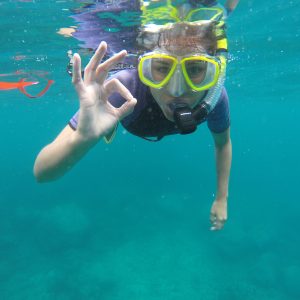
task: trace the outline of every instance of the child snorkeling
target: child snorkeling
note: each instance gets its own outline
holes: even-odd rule
[[[102,41],[86,68],[82,78],[80,55],[73,55],[73,83],[78,95],[80,109],[53,142],[43,148],[37,157],[34,167],[35,178],[40,182],[55,180],[67,172],[96,144],[103,138],[110,142],[119,122],[131,133],[143,138],[158,140],[167,135],[179,133],[185,134],[193,132],[198,125],[206,121],[214,139],[216,156],[217,186],[216,197],[212,205],[210,214],[211,230],[218,230],[222,229],[227,219],[227,208],[228,188],[232,154],[228,97],[224,85],[226,61],[219,48],[218,37],[218,22],[208,20],[193,23],[189,22],[179,22],[160,27],[156,32],[152,33],[146,30],[140,41],[151,41],[145,48],[145,53],[140,57],[137,69],[119,71],[113,78],[108,78],[109,71],[122,61],[128,53],[124,50],[106,60],[101,62],[107,51],[107,44]]]

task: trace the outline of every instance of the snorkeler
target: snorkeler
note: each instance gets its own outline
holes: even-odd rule
[[[36,179],[40,182],[55,180],[67,172],[96,144],[103,138],[111,142],[119,122],[131,133],[143,138],[159,140],[167,135],[179,133],[186,134],[194,131],[198,125],[206,121],[214,139],[216,155],[217,183],[216,197],[212,205],[210,217],[212,230],[222,229],[227,219],[227,205],[228,189],[232,152],[231,148],[229,107],[227,94],[223,85],[225,77],[226,61],[219,48],[218,37],[218,23],[213,21],[203,21],[194,23],[184,22],[175,23],[159,29],[158,39],[152,38],[152,48],[145,52],[139,59],[138,69],[120,71],[111,78],[107,79],[110,70],[124,59],[127,53],[125,49],[102,63],[101,62],[107,51],[107,44],[102,42],[86,67],[82,78],[80,55],[74,54],[73,83],[78,95],[80,108],[67,125],[54,141],[41,150],[35,162],[34,171]],[[145,34],[149,38],[149,31]]]

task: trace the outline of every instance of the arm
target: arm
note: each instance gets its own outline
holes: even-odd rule
[[[43,149],[39,154],[35,162],[34,169],[34,174],[38,182],[54,180],[66,173],[70,169],[103,137],[110,135],[117,125],[119,121],[132,112],[135,105],[136,101],[128,90],[121,82],[116,79],[106,80],[109,70],[124,58],[126,52],[122,51],[106,61],[100,64],[100,62],[106,52],[107,47],[106,43],[101,43],[94,55],[85,69],[85,75],[83,80],[81,73],[81,60],[78,54],[74,55],[73,83],[78,95],[80,105],[77,129],[74,131],[68,126],[62,131],[54,141]],[[114,92],[120,93],[126,101],[121,107],[116,108],[109,103],[108,98]]]
[[[233,12],[237,6],[239,2],[239,0],[226,0],[225,5],[225,7],[228,13],[229,14]]]
[[[54,180],[62,176],[76,164],[97,142],[97,140],[86,140],[82,137],[68,125],[67,125],[53,142],[48,145],[41,150],[36,159],[34,166],[34,174],[38,182],[44,182]]]
[[[211,210],[211,219],[212,225],[211,229],[213,230],[222,228],[227,219],[227,206],[228,188],[232,157],[232,148],[230,136],[230,130],[229,128],[222,133],[218,134],[213,134],[215,145],[216,160],[217,182],[217,188],[216,197]]]

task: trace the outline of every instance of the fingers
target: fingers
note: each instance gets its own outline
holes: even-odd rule
[[[210,228],[210,230],[214,231],[216,230],[220,230],[224,227],[226,220],[227,219],[222,219],[218,218],[216,214],[215,213],[211,213],[210,218],[211,224],[212,224]]]
[[[78,93],[82,88],[83,86],[82,76],[81,73],[81,59],[79,55],[79,54],[75,53],[73,57],[73,66],[72,81]]]
[[[93,79],[95,74],[95,72],[100,62],[104,56],[107,50],[107,45],[105,42],[101,42],[95,53],[90,60],[85,69],[85,80],[89,81]]]
[[[114,66],[122,61],[127,54],[128,53],[124,50],[122,51],[121,51],[112,57],[108,59],[97,67],[96,74],[97,81],[100,85],[101,84],[104,82],[108,75],[108,73]]]
[[[105,83],[105,90],[108,96],[107,97],[114,92],[117,92],[121,94],[121,95],[126,101],[121,107],[117,108],[115,108],[115,110],[119,119],[120,120],[121,120],[133,111],[135,105],[136,105],[137,101],[132,95],[130,92],[119,80],[115,79],[111,79]]]
[[[104,62],[100,64],[100,63],[104,56],[107,50],[107,46],[106,42],[101,42],[98,48],[86,67],[85,70],[85,81],[89,82],[90,81],[95,81],[99,83],[99,84],[103,84],[103,83],[107,77],[109,71],[127,55],[127,52],[124,50],[115,55]]]
[[[218,221],[214,222],[210,228],[211,231],[221,230],[224,226],[225,222],[226,221]]]

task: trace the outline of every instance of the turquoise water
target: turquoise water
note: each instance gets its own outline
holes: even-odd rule
[[[231,103],[233,158],[229,204],[229,220],[222,232],[210,232],[208,218],[215,191],[214,157],[212,139],[206,127],[202,126],[194,135],[168,137],[157,143],[150,143],[130,135],[121,128],[111,146],[100,142],[72,171],[55,183],[37,184],[32,174],[33,161],[41,148],[52,140],[65,125],[78,106],[75,93],[65,69],[67,63],[66,50],[79,45],[77,40],[57,35],[59,28],[75,25],[68,9],[79,6],[75,1],[52,1],[0,1],[1,47],[0,74],[10,74],[20,69],[47,71],[46,77],[56,81],[45,96],[36,100],[30,100],[18,91],[0,91],[1,156],[0,208],[0,299],[99,299],[104,300],[147,299],[264,300],[300,299],[299,195],[298,190],[300,107],[298,94],[300,69],[300,1],[242,1],[229,22],[229,32],[232,59],[228,69],[227,87]],[[0,82],[17,77],[0,77]]]

